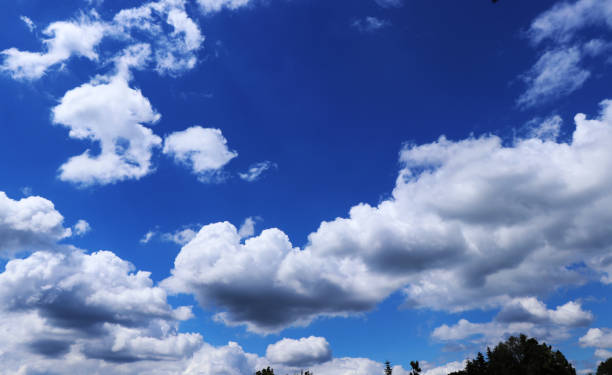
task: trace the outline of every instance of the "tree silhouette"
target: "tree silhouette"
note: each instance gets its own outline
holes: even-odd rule
[[[612,358],[608,358],[605,362],[600,363],[600,364],[597,369],[596,375],[612,375]]]
[[[274,371],[268,365],[268,367],[259,371],[257,371],[255,375],[274,375]]]
[[[553,352],[551,347],[544,343],[539,344],[537,340],[533,338],[528,339],[524,334],[517,337],[512,336],[507,341],[499,343],[494,349],[487,348],[487,358],[480,352],[475,359],[467,361],[465,369],[449,375],[576,375],[576,371],[559,350]]]
[[[411,361],[410,364],[412,371],[408,374],[411,375],[420,375],[421,371],[422,371],[420,367],[419,366],[419,362],[417,361]]]
[[[386,361],[385,363],[385,367],[384,371],[385,375],[392,375],[392,370],[390,361]]]

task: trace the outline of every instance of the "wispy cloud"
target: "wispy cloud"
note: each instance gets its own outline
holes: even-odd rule
[[[362,19],[358,19],[352,22],[352,26],[361,32],[373,32],[390,26],[391,25],[390,21],[369,16]]]

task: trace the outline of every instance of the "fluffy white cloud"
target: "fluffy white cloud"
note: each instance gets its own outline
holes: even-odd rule
[[[518,298],[508,303],[498,314],[492,322],[482,323],[473,323],[461,318],[457,324],[450,326],[445,324],[436,328],[432,333],[433,338],[445,341],[456,341],[476,337],[480,338],[484,343],[492,345],[503,340],[509,335],[526,334],[547,340],[554,340],[568,337],[570,328],[589,325],[594,320],[591,312],[583,310],[579,303],[571,301],[552,310],[547,308],[543,303],[534,298]]]
[[[232,10],[235,10],[239,8],[243,7],[250,3],[251,0],[197,0],[198,4],[201,6],[202,10],[206,13],[217,12],[225,8]]]
[[[190,242],[197,234],[193,229],[187,228],[186,229],[178,230],[172,233],[166,233],[162,234],[162,239],[166,241],[173,242],[179,245],[184,245]]]
[[[73,226],[73,233],[78,236],[82,236],[89,232],[91,228],[90,224],[86,221],[81,219]]]
[[[238,230],[238,234],[241,238],[245,238],[252,237],[255,233],[255,225],[256,223],[255,218],[249,217],[245,219],[245,220]]]
[[[576,47],[564,48],[545,52],[531,69],[523,76],[524,82],[528,85],[528,89],[517,100],[518,105],[524,107],[529,107],[572,93],[581,87],[592,74],[580,66],[582,58],[582,53],[580,49]]]
[[[103,373],[123,373],[113,370],[111,364],[186,360],[203,345],[200,334],[178,333],[178,322],[192,317],[190,307],[173,308],[167,303],[165,291],[153,285],[149,272],[135,271],[132,265],[107,251],[101,251],[89,255],[77,250],[68,250],[62,253],[37,252],[24,259],[18,259],[8,262],[4,271],[0,276],[0,297],[3,320],[0,324],[0,357],[5,373],[17,373],[20,368],[30,371],[53,371],[72,366],[110,368]],[[62,362],[61,366],[53,367],[58,362]],[[59,373],[71,373],[66,369]],[[168,370],[164,373],[178,373]]]
[[[176,75],[194,67],[197,61],[196,53],[204,41],[204,37],[195,21],[188,16],[185,7],[185,0],[160,0],[143,4],[139,7],[120,10],[111,21],[103,21],[95,11],[88,15],[83,15],[77,20],[51,23],[42,33],[49,37],[43,40],[47,52],[37,52],[21,51],[15,48],[10,48],[1,52],[4,58],[0,69],[8,72],[16,79],[36,79],[42,77],[50,67],[63,63],[75,55],[97,61],[98,55],[96,48],[105,37],[111,37],[118,40],[131,42],[137,40],[152,44],[156,70],[160,73]],[[27,17],[21,18],[32,31],[34,23]],[[165,25],[171,26],[172,31],[168,33],[164,29]]]
[[[579,344],[586,347],[607,348],[612,348],[612,329],[604,328],[590,328],[584,336],[579,339]]]
[[[149,53],[146,45],[136,45],[126,51],[117,61],[117,73],[113,76],[104,76],[95,78],[90,82],[67,92],[53,110],[53,122],[68,127],[71,138],[100,142],[100,153],[94,156],[89,149],[80,155],[72,157],[60,168],[60,179],[82,185],[107,184],[127,179],[139,179],[152,171],[151,158],[153,149],[161,145],[161,139],[142,123],[156,123],[160,117],[140,91],[129,87],[129,67],[139,66]]]
[[[247,171],[243,173],[239,173],[239,177],[243,180],[248,182],[252,182],[258,180],[264,172],[272,168],[276,168],[277,166],[276,164],[269,161],[264,161],[251,165]]]
[[[612,230],[607,224],[612,218],[612,102],[604,101],[600,118],[589,120],[583,115],[576,115],[576,129],[569,144],[535,138],[516,140],[514,145],[504,146],[499,138],[490,135],[453,142],[441,137],[437,142],[405,148],[401,154],[402,169],[392,196],[375,207],[365,204],[352,207],[348,217],[322,223],[303,249],[295,248],[280,229],[270,229],[242,243],[236,228],[227,222],[204,226],[193,240],[183,247],[176,259],[172,275],[163,285],[174,292],[194,293],[203,307],[218,307],[217,319],[231,325],[242,324],[257,332],[274,332],[288,326],[305,324],[317,316],[335,316],[367,311],[395,291],[402,290],[406,296],[406,306],[450,311],[502,307],[520,298],[546,295],[560,286],[580,284],[607,273]],[[577,305],[571,304],[547,316],[552,324],[561,324],[583,314]],[[584,261],[587,268],[577,269],[574,265]]]
[[[427,369],[426,370],[425,365],[420,366],[425,369],[422,375],[446,375],[453,372],[463,370],[466,364],[465,361],[463,362],[454,361],[449,363],[439,366]]]
[[[216,348],[206,344],[201,350],[197,352],[189,362],[182,375],[236,375],[251,374],[260,369],[270,365],[256,355],[247,353],[235,342],[231,342],[225,346]]]
[[[268,346],[266,352],[266,358],[274,364],[279,364],[291,367],[297,367],[304,368],[326,362],[332,359],[332,354],[330,346],[326,339],[322,337],[317,337],[311,336],[307,338],[302,338],[298,340],[286,338]]]
[[[143,32],[151,38],[147,40],[153,47],[154,51],[155,69],[162,74],[176,75],[194,67],[197,61],[196,53],[205,39],[196,23],[186,12],[184,0],[162,0],[146,3],[139,7],[125,9],[116,14],[113,21],[117,28],[121,29],[125,35],[131,35],[132,31]],[[164,24],[172,27],[172,33],[164,33]]]
[[[56,209],[52,202],[42,197],[32,196],[18,200],[11,199],[5,193],[0,191],[0,255],[5,255],[25,250],[33,250],[52,245],[56,242],[71,235],[71,229],[63,226],[63,217]]]
[[[168,155],[174,158],[177,163],[181,163],[189,166],[202,182],[206,182],[220,178],[219,171],[228,163],[238,155],[235,151],[229,150],[227,146],[227,141],[223,136],[221,130],[209,128],[203,128],[199,126],[195,126],[182,131],[175,132],[169,135],[165,138],[163,152]]]
[[[12,48],[2,51],[4,59],[0,69],[9,72],[15,79],[34,79],[39,78],[46,72],[49,67],[62,63],[74,55],[94,60],[99,59],[95,48],[100,42],[107,31],[107,26],[97,20],[87,16],[82,16],[79,20],[64,22],[55,22],[49,25],[42,33],[49,37],[43,41],[46,47],[46,53],[21,51],[16,48]]]

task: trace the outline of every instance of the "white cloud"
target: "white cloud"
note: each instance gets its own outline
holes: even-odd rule
[[[603,360],[607,359],[612,357],[612,351],[607,350],[603,349],[597,349],[595,352],[595,356]]]
[[[449,374],[453,372],[462,370],[465,368],[466,362],[464,361],[462,362],[454,361],[440,366],[424,370],[423,375],[445,375]],[[424,368],[426,366],[421,366]]]
[[[560,2],[534,19],[527,33],[528,37],[534,46],[540,46],[544,51],[535,65],[525,74],[521,77],[528,85],[527,90],[517,100],[518,106],[529,107],[567,95],[583,86],[584,82],[590,77],[591,73],[588,69],[584,67],[586,58],[592,58],[600,56],[611,49],[611,43],[601,38],[591,39],[586,41],[584,36],[578,35],[585,29],[604,29],[607,33],[612,27],[612,0],[578,0],[576,1]]]
[[[231,10],[235,10],[239,8],[243,7],[249,4],[251,0],[196,0],[204,12],[207,13],[218,12],[225,8]]]
[[[243,180],[249,182],[253,182],[258,180],[264,172],[272,168],[277,168],[276,164],[269,161],[264,161],[251,165],[247,171],[243,173],[239,173],[239,177]]]
[[[373,32],[389,26],[391,25],[389,21],[370,16],[369,16],[362,19],[358,19],[353,21],[352,26],[358,30],[362,32]]]
[[[30,32],[32,32],[36,29],[36,25],[34,23],[29,17],[25,16],[20,16],[20,18],[24,23],[26,25]]]
[[[245,219],[245,220],[238,230],[238,234],[241,238],[245,238],[252,237],[255,233],[255,226],[256,222],[254,217],[249,217]]]
[[[92,60],[98,60],[98,55],[95,48],[100,42],[107,31],[107,26],[97,20],[83,15],[79,20],[67,22],[55,22],[49,25],[42,33],[50,38],[43,40],[46,47],[46,53],[21,51],[15,48],[5,49],[2,53],[4,60],[0,69],[8,72],[16,79],[36,79],[44,75],[48,68],[68,60],[73,55],[80,56]]]
[[[584,336],[579,339],[580,346],[590,347],[601,348],[612,348],[612,329],[604,328],[591,328]]]
[[[86,221],[81,219],[73,226],[73,231],[74,235],[78,236],[82,236],[89,232],[91,228],[90,224]]]
[[[105,76],[94,78],[91,82],[68,91],[52,111],[54,123],[64,125],[70,129],[69,134],[71,138],[95,141],[100,143],[100,153],[94,156],[88,148],[83,154],[72,157],[60,167],[60,179],[85,186],[95,184],[108,184],[127,179],[139,179],[152,171],[151,159],[153,150],[161,145],[161,139],[142,123],[156,123],[160,117],[140,91],[129,87],[129,68],[140,65],[148,52],[146,45],[136,45],[126,50],[122,57],[116,60],[117,72],[114,76]]]
[[[146,244],[150,242],[153,237],[157,234],[155,231],[148,231],[140,240],[139,242],[142,244]]]
[[[529,130],[529,137],[534,138],[538,138],[544,141],[555,141],[559,137],[563,121],[561,117],[556,115],[550,117],[543,120],[537,119],[532,121],[528,124]]]
[[[182,374],[185,375],[237,375],[252,374],[257,370],[263,368],[268,365],[256,355],[247,353],[235,342],[230,342],[228,345],[216,348],[206,344],[199,352],[197,352],[189,362],[185,370]]]
[[[544,53],[533,67],[522,78],[528,86],[527,90],[517,100],[518,105],[524,107],[531,107],[541,103],[567,95],[579,89],[586,81],[590,77],[591,73],[580,66],[582,58],[582,52],[577,47],[563,48]]]
[[[538,16],[532,23],[528,32],[531,39],[535,44],[540,43],[546,40],[552,40],[559,43],[567,42],[573,39],[576,33],[587,26],[596,25],[606,25],[612,28],[612,1],[608,0],[580,0],[569,2],[561,2],[556,4],[552,8]]]
[[[189,228],[185,228],[187,229],[178,230],[173,233],[166,233],[162,234],[162,239],[166,241],[173,242],[179,245],[184,245],[190,242],[195,237],[197,233],[193,230]]]
[[[230,161],[238,155],[235,151],[229,150],[227,146],[227,141],[223,136],[221,130],[209,128],[203,128],[199,126],[195,126],[182,131],[178,131],[169,135],[165,138],[163,152],[168,155],[174,158],[176,162],[189,166],[202,182],[213,181],[218,178],[220,170]]]
[[[403,166],[391,198],[374,207],[364,204],[354,206],[347,217],[321,223],[304,248],[296,248],[280,229],[268,229],[242,243],[236,227],[226,222],[203,226],[192,241],[184,246],[176,259],[172,275],[162,285],[174,292],[193,293],[204,308],[215,306],[217,319],[231,325],[245,325],[249,330],[264,333],[275,332],[292,325],[304,325],[318,316],[341,316],[368,311],[393,292],[400,290],[406,295],[406,307],[456,311],[504,307],[517,298],[542,297],[561,286],[578,285],[610,271],[606,257],[609,253],[612,228],[606,225],[612,218],[612,102],[604,101],[601,118],[589,120],[583,115],[576,115],[576,129],[569,144],[535,138],[517,139],[513,145],[504,146],[501,139],[491,135],[453,142],[443,138],[433,143],[405,148],[400,155]],[[564,324],[563,319],[571,319],[576,306],[568,304],[567,309],[551,314],[550,324]],[[586,269],[572,267],[579,262],[586,262]]]
[[[568,337],[570,328],[589,325],[593,320],[593,316],[591,312],[583,310],[579,303],[571,301],[552,310],[547,308],[544,304],[535,298],[517,298],[506,304],[493,321],[485,323],[473,323],[461,318],[457,324],[450,326],[445,324],[434,329],[432,337],[439,340],[448,341],[455,341],[467,339],[476,336],[487,344],[494,344],[505,339],[508,335],[526,334],[548,340],[555,340]]]
[[[272,364],[279,364],[291,367],[307,368],[314,365],[326,362],[332,359],[332,354],[330,346],[326,339],[322,337],[311,336],[307,338],[302,338],[298,340],[286,338],[268,346],[266,352],[266,357]]]
[[[190,307],[171,308],[166,299],[166,292],[154,286],[149,273],[140,271],[135,273],[132,265],[107,251],[101,251],[88,255],[76,250],[69,250],[63,253],[37,252],[24,259],[11,260],[0,277],[0,297],[3,320],[0,324],[0,357],[5,373],[17,373],[20,368],[33,371],[71,373],[67,368],[73,367],[97,367],[99,371],[106,367],[106,374],[124,373],[113,369],[113,364],[186,360],[203,345],[200,334],[178,333],[178,322],[192,317]],[[133,375],[135,369],[141,365],[135,365],[131,370]],[[178,373],[167,369],[164,373]]]
[[[5,193],[0,191],[0,256],[3,256],[25,250],[33,250],[52,245],[58,241],[71,235],[71,229],[63,226],[63,217],[55,208],[52,202],[42,197],[32,196],[18,200],[11,199]]]
[[[146,3],[140,7],[124,9],[117,13],[111,21],[103,21],[95,11],[76,20],[51,23],[43,32],[48,38],[43,41],[46,47],[46,52],[37,52],[21,51],[15,48],[10,48],[1,52],[4,58],[0,69],[8,72],[16,79],[38,79],[51,67],[65,62],[73,56],[78,56],[97,61],[98,55],[96,48],[105,37],[111,37],[122,42],[145,42],[153,46],[153,58],[156,70],[161,74],[177,75],[194,67],[197,62],[196,54],[204,40],[197,23],[187,15],[184,0],[160,0]],[[21,16],[22,19],[31,30],[35,26],[29,18]],[[172,27],[172,31],[167,33],[164,29],[165,25]]]

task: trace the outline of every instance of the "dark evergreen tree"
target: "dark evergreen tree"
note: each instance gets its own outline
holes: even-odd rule
[[[544,343],[539,344],[537,340],[533,338],[528,339],[524,334],[517,337],[511,337],[506,341],[498,344],[495,348],[491,349],[487,348],[487,358],[480,352],[475,359],[468,360],[465,369],[449,375],[576,375],[576,371],[560,351],[553,351],[552,348]]]
[[[417,361],[411,361],[410,364],[412,370],[410,373],[410,375],[420,375],[422,370],[421,369],[419,366],[419,362]]]
[[[610,358],[605,361],[601,363],[600,364],[597,369],[596,375],[612,375],[612,358]]]
[[[392,375],[392,370],[390,361],[386,361],[385,363],[385,367],[384,371],[385,375]]]

